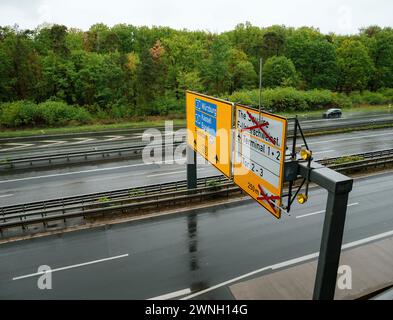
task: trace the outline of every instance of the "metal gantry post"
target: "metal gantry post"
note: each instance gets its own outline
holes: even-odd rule
[[[187,186],[188,190],[192,190],[197,188],[197,157],[196,153],[194,149],[188,145],[187,146],[187,151],[186,149],[187,157]]]
[[[335,193],[329,191],[321,241],[321,245],[316,276],[313,299],[320,300],[333,300],[335,292],[337,275],[341,250],[348,200],[348,191],[341,193]]]
[[[311,182],[314,182],[328,191],[328,196],[324,222],[319,256],[314,290],[313,295],[313,299],[320,300],[333,300],[335,292],[338,268],[339,264],[348,200],[349,193],[352,189],[353,183],[353,179],[325,167],[313,161],[309,169],[306,164],[299,164],[299,174],[304,177],[309,176]]]

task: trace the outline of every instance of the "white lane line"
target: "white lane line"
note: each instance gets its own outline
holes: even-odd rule
[[[312,142],[312,141],[307,144],[311,145],[325,143],[337,142],[342,141],[352,140],[357,139],[368,138],[384,136],[389,135],[393,135],[393,132],[386,132],[388,133],[376,134],[370,135],[356,136],[344,138],[335,139],[319,141]]]
[[[116,167],[104,168],[95,169],[80,171],[63,173],[47,175],[43,176],[38,176],[22,178],[19,179],[5,180],[0,181],[0,184],[12,182],[14,182],[30,180],[38,179],[55,177],[71,175],[85,173],[108,171],[126,168],[137,167],[156,164],[158,165],[163,164],[176,164],[172,162],[168,163],[164,161],[156,161],[158,162],[145,163],[141,163],[130,165],[120,166]],[[176,159],[173,161],[180,161],[184,159],[182,159]]]
[[[187,170],[183,170],[179,171],[169,172],[158,174],[149,175],[147,176],[148,178],[155,177],[169,175],[176,174],[185,173],[186,171]],[[205,168],[198,168],[198,172],[201,171],[205,170]]]
[[[95,141],[97,139],[91,138],[72,138],[75,140],[80,140],[77,142],[70,143],[70,145],[73,145],[86,143],[91,141]]]
[[[124,255],[120,255],[112,257],[96,260],[79,264],[53,269],[49,271],[45,272],[39,272],[25,275],[12,278],[12,280],[19,280],[36,276],[41,275],[47,273],[52,273],[66,270],[85,266],[99,263],[113,260],[127,257],[130,255],[128,254],[122,254]]]
[[[325,211],[326,210],[322,210],[320,211],[319,211],[311,213],[298,216],[296,216],[296,219],[298,219],[311,216],[324,213]],[[355,206],[360,204],[358,203],[351,203],[353,204],[348,204],[347,207],[350,207]]]
[[[14,194],[7,194],[3,195],[0,195],[0,198],[2,198],[14,196]]]
[[[317,154],[321,154],[335,152],[335,150],[323,150],[321,151],[314,152],[311,154],[315,155]]]
[[[5,149],[0,150],[2,151],[8,151],[20,149],[29,147],[35,145],[33,144],[29,144],[23,143],[25,144],[17,143],[8,143],[4,145],[10,146],[14,146],[16,147]]]
[[[125,138],[124,136],[103,136],[106,138],[110,138],[108,139],[102,140],[106,142],[110,141],[114,141]]]
[[[237,277],[200,291],[185,297],[179,300],[187,300],[198,296],[216,289],[238,281],[259,273],[270,269],[274,270],[286,267],[313,259],[317,258],[319,256],[319,252],[314,252],[314,253],[303,256],[265,267]],[[347,249],[361,245],[388,237],[393,236],[393,230],[386,232],[355,241],[342,245],[342,249]]]
[[[179,297],[185,295],[192,293],[190,292],[192,291],[189,288],[181,290],[166,294],[152,298],[146,300],[167,300]]]
[[[165,173],[150,175],[147,176],[148,178],[162,176],[176,174],[185,173],[186,171],[187,170],[183,170],[181,171],[169,172]]]
[[[40,148],[51,147],[62,144],[69,142],[67,141],[58,141],[54,140],[56,141],[50,140],[45,140],[43,141],[39,141],[40,143],[43,142],[48,144],[46,144],[41,146],[37,146]]]

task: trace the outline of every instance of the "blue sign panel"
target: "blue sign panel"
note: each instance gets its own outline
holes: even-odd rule
[[[216,137],[217,123],[216,119],[217,111],[217,105],[202,100],[196,99],[195,102],[196,109],[195,110],[195,123],[197,127],[205,131],[210,135]]]
[[[216,118],[217,116],[217,107],[215,104],[211,103],[198,99],[196,99],[195,102],[196,111],[200,111],[204,113],[209,116]]]

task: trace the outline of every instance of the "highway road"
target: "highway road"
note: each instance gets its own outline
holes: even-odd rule
[[[0,299],[145,299],[158,297],[179,298],[205,289],[204,294],[193,298],[204,299],[219,299],[232,298],[226,284],[232,284],[237,277],[243,277],[252,271],[255,276],[262,275],[257,270],[278,263],[289,264],[291,260],[319,251],[326,192],[320,189],[312,188],[309,201],[305,206],[296,205],[291,216],[285,216],[279,221],[268,214],[258,205],[250,200],[228,208],[206,209],[202,212],[168,216],[69,233],[0,245]],[[344,237],[344,244],[384,233],[393,234],[393,171],[356,180],[350,198]],[[37,283],[39,276],[37,272],[40,265],[49,265],[52,269],[52,290],[38,290]]]
[[[54,138],[47,137],[25,138],[0,139],[0,158],[12,157],[20,157],[28,155],[37,155],[52,154],[56,152],[86,151],[99,150],[108,148],[132,146],[133,145],[140,145],[142,142],[142,136],[143,132],[132,130],[124,130],[110,133],[96,134],[89,133],[76,135],[68,134]],[[393,121],[393,114],[365,114],[353,116],[347,115],[340,119],[318,119],[306,120],[300,119],[303,130],[318,128],[322,130],[336,126],[371,123],[383,119]],[[172,134],[169,130],[168,134]],[[292,129],[290,124],[289,129]]]
[[[6,205],[29,202],[75,195],[91,193],[173,181],[186,179],[186,170],[184,165],[176,164],[145,164],[140,160],[129,160],[102,164],[96,164],[68,167],[60,169],[51,169],[3,174],[0,177],[0,207]],[[348,134],[341,134],[313,137],[307,139],[316,159],[339,156],[345,154],[349,154],[393,148],[393,130],[388,129],[353,132]],[[202,177],[220,174],[210,165],[200,164],[197,176]]]

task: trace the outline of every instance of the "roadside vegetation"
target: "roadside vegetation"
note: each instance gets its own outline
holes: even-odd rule
[[[366,107],[374,110],[393,103],[393,29],[371,26],[360,30],[358,34],[350,36],[320,33],[318,29],[303,27],[298,29],[282,26],[260,28],[247,23],[238,25],[234,30],[218,34],[201,31],[176,30],[165,27],[138,27],[131,25],[119,24],[111,28],[103,24],[93,25],[87,32],[60,25],[42,25],[33,30],[22,30],[17,27],[0,27],[0,129],[6,132],[25,128],[25,133],[40,130],[47,132],[68,132],[112,128],[141,127],[167,119],[179,119],[179,123],[185,119],[184,89],[191,89],[253,106],[258,105],[258,83],[259,57],[263,57],[263,107],[270,111],[285,114],[299,113],[308,114],[332,107],[345,108],[349,110]]]
[[[334,164],[342,164],[351,163],[359,161],[364,160],[364,158],[363,156],[359,156],[356,155],[352,156],[344,156],[339,158],[334,161]]]

